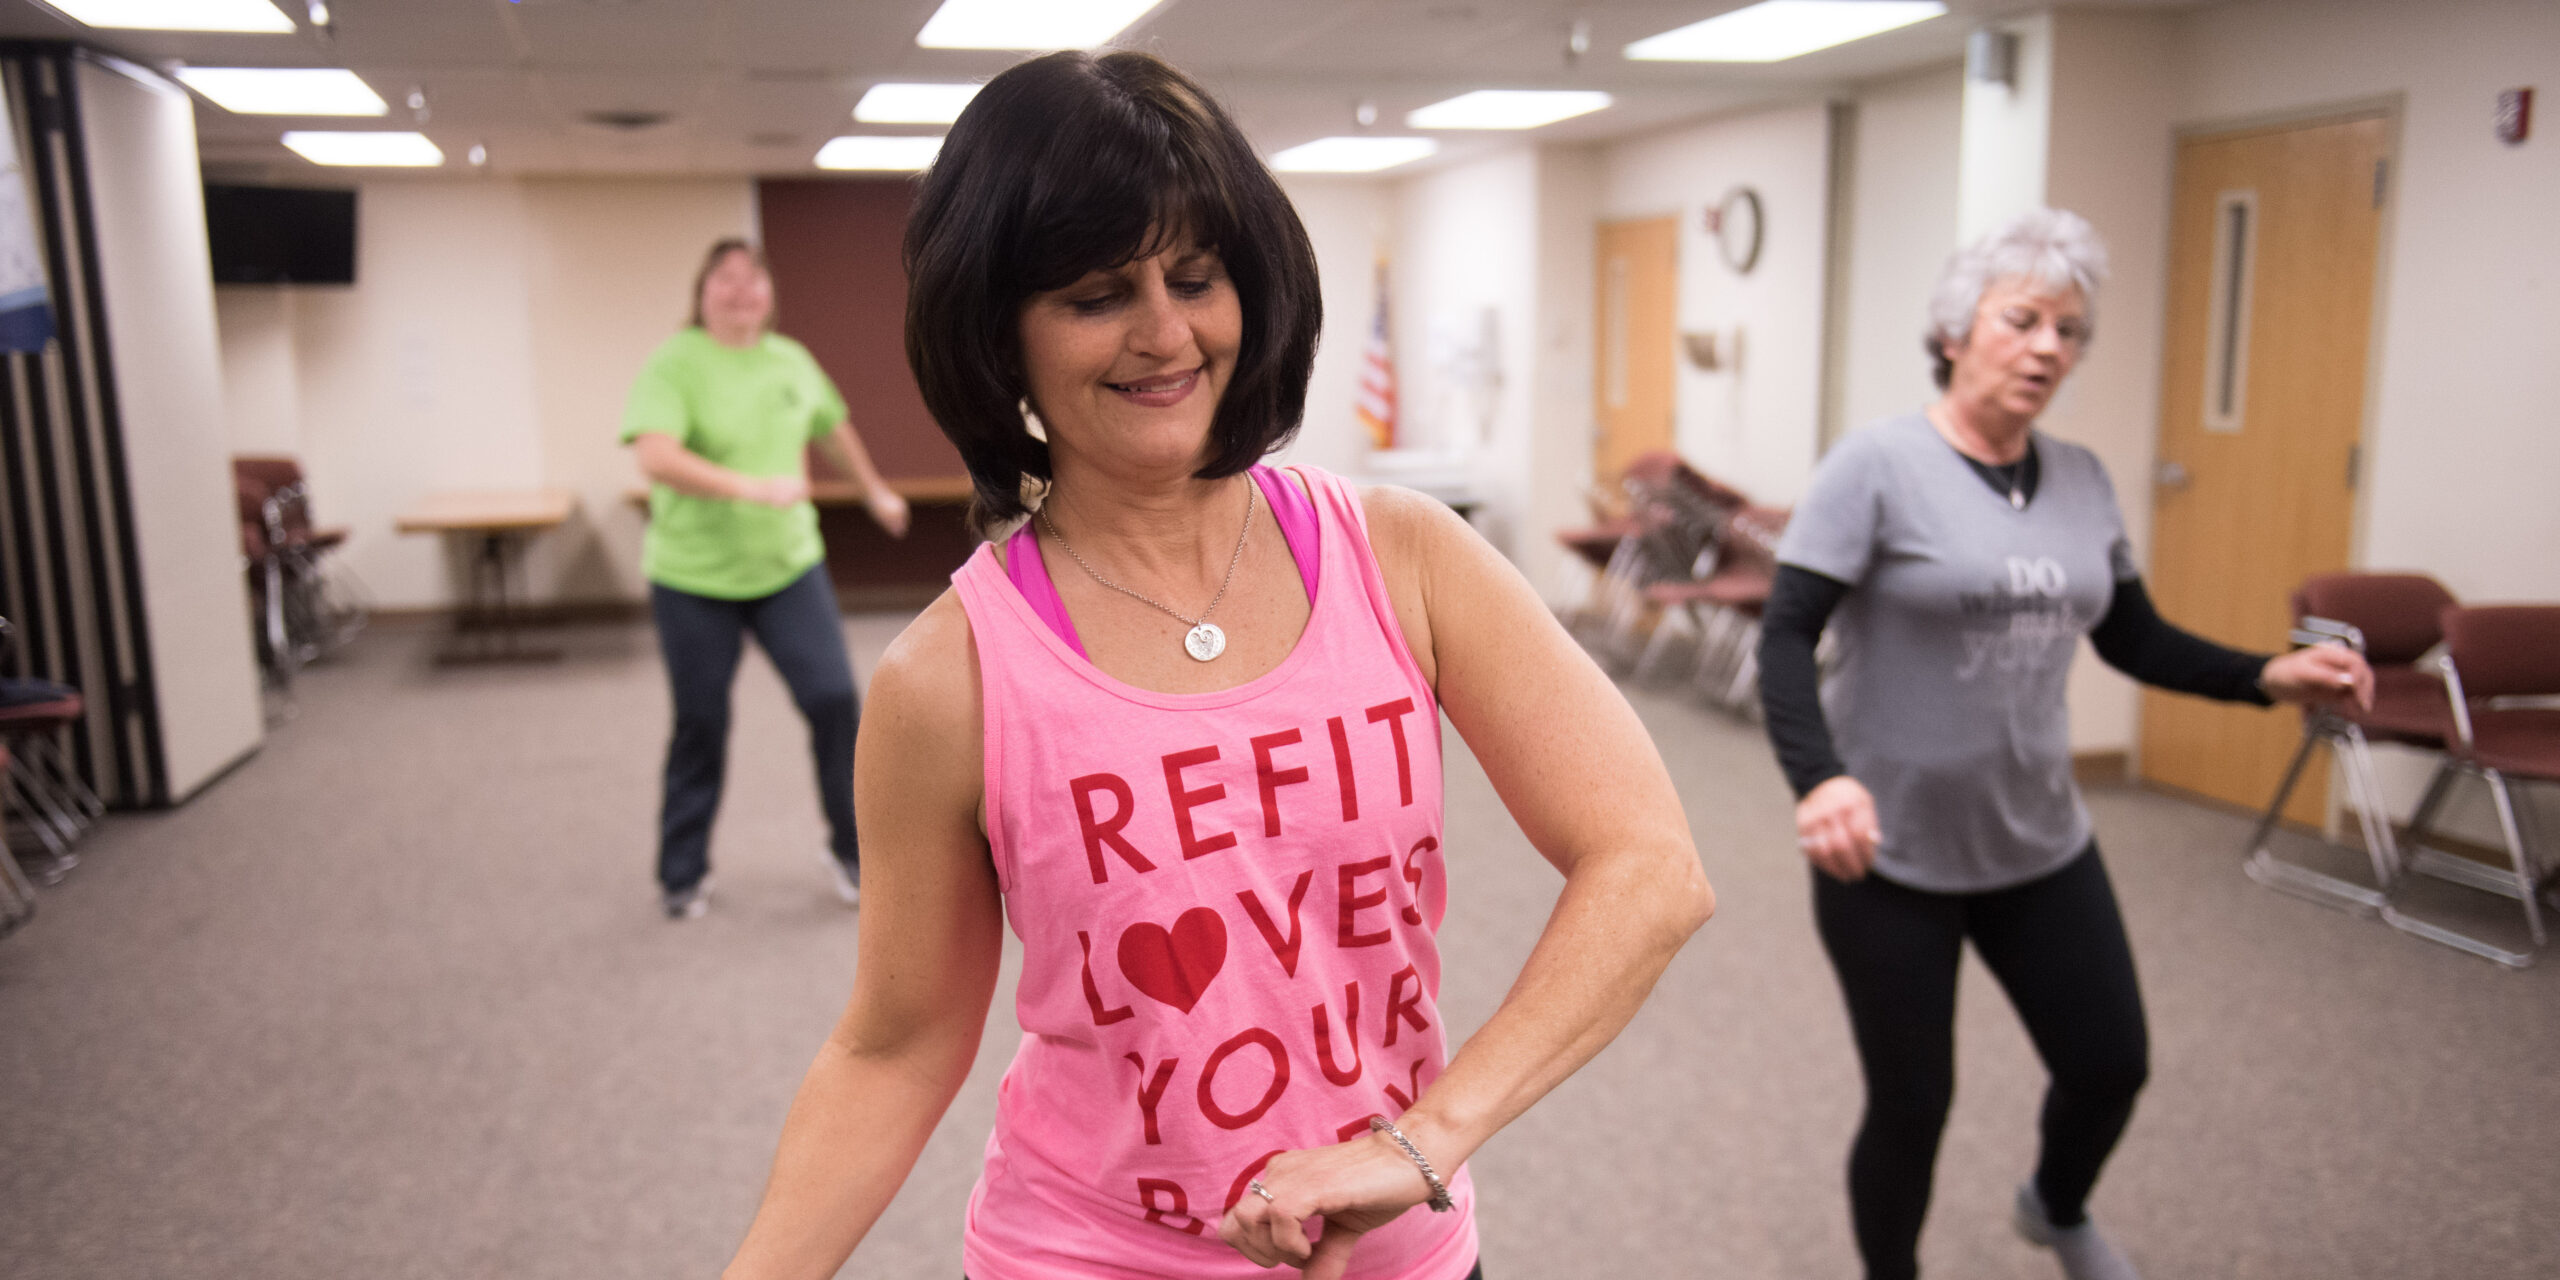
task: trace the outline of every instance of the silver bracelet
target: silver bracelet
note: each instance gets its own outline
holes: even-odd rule
[[[1372,1115],[1369,1120],[1371,1130],[1387,1135],[1415,1165],[1432,1190],[1427,1205],[1434,1212],[1448,1212],[1454,1207],[1448,1187],[1429,1162],[1392,1122],[1379,1115]]]

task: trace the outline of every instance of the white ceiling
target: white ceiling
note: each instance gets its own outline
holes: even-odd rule
[[[0,0],[0,37],[72,39],[151,65],[350,67],[394,105],[389,119],[355,121],[239,116],[198,100],[199,138],[207,167],[230,177],[290,181],[321,176],[277,143],[285,128],[412,128],[409,90],[424,91],[427,132],[458,169],[472,144],[487,146],[490,170],[501,173],[766,175],[811,172],[817,146],[852,127],[851,106],[875,81],[985,79],[1022,55],[916,48],[913,38],[940,0],[330,0],[331,31],[263,36],[87,30],[32,0]],[[1584,140],[1616,136],[1760,103],[1802,97],[1960,57],[1965,34],[1983,19],[2048,6],[2032,0],[1949,0],[1947,17],[1780,64],[1736,66],[1626,62],[1618,51],[1630,41],[1739,7],[1748,0],[1167,0],[1118,41],[1155,50],[1193,74],[1227,102],[1256,142],[1270,152],[1326,134],[1356,132],[1354,105],[1375,102],[1378,133],[1401,132],[1403,112],[1472,88],[1601,88],[1619,96],[1616,107],[1539,131],[1539,138]],[[1442,134],[1441,164],[1508,141],[1513,135]],[[664,122],[630,129],[595,123],[594,113],[663,113]],[[1567,36],[1576,20],[1589,22],[1590,52],[1569,61]],[[2188,7],[2199,0],[2110,0],[2116,6]],[[937,132],[936,127],[861,126],[864,132]],[[278,0],[302,24],[303,0]]]

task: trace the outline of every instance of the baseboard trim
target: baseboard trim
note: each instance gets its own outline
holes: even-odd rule
[[[2124,784],[2132,780],[2130,754],[2127,750],[2097,750],[2075,753],[2072,758],[2072,768],[2075,781],[2084,786]]]

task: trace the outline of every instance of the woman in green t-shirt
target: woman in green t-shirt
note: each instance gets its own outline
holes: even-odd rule
[[[850,785],[859,707],[804,469],[804,449],[816,442],[860,483],[871,516],[895,537],[905,535],[908,507],[883,481],[850,424],[843,398],[802,345],[771,331],[774,287],[760,253],[742,239],[714,243],[696,279],[689,325],[654,352],[629,393],[621,433],[652,485],[643,563],[673,698],[674,724],[666,759],[658,864],[664,909],[673,920],[697,917],[708,905],[708,838],[723,782],[731,686],[746,634],[752,630],[809,723],[821,798],[831,830],[829,860],[838,892],[849,906],[858,900],[859,864]]]

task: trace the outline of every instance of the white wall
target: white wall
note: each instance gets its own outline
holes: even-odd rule
[[[2045,203],[2053,61],[2052,14],[2040,12],[1989,25],[2016,39],[2012,82],[2005,86],[1967,79],[1963,84],[1962,149],[1958,179],[1957,227],[1960,240],[1971,241],[2019,212]]]
[[[2097,301],[2097,338],[2040,425],[2042,429],[2095,450],[2113,478],[2136,559],[2147,564],[2165,313],[2176,84],[2173,17],[2160,13],[2075,10],[2056,11],[2044,29],[2050,75],[2044,203],[2083,214],[2108,246],[2112,269]],[[2125,750],[2137,737],[2139,690],[2083,645],[2069,685],[2075,750]]]
[[[1491,541],[1517,562],[1532,538],[1544,539],[1544,532],[1526,527],[1531,503],[1531,378],[1538,281],[1538,163],[1535,151],[1524,145],[1395,183],[1391,321],[1403,420],[1399,446],[1462,455],[1481,505],[1475,522]],[[1451,349],[1482,336],[1489,316],[1501,379],[1491,395],[1482,395],[1448,365]]]
[[[162,757],[170,801],[182,801],[258,745],[264,733],[257,670],[251,643],[225,440],[218,414],[222,385],[191,99],[181,88],[143,73],[128,75],[86,61],[75,64],[115,395],[121,424]]]
[[[1680,224],[1678,329],[1741,334],[1738,357],[1727,369],[1703,373],[1682,360],[1675,364],[1675,444],[1692,463],[1771,505],[1789,505],[1800,495],[1819,450],[1823,370],[1829,188],[1829,113],[1822,103],[1808,103],[1711,121],[1614,143],[1602,151],[1599,216],[1609,220],[1674,214]],[[1704,226],[1703,211],[1735,187],[1748,185],[1760,193],[1765,228],[1760,258],[1750,275],[1738,275],[1725,265]]]
[[[569,526],[534,541],[526,563],[532,599],[632,600],[645,594],[637,568],[640,515],[625,499],[638,474],[614,440],[624,391],[649,350],[683,324],[686,287],[708,243],[751,227],[752,188],[742,180],[380,180],[360,187],[357,283],[350,287],[232,287],[221,290],[222,351],[231,387],[226,407],[234,451],[298,452],[311,481],[318,518],[353,530],[342,556],[384,607],[445,607],[460,598],[457,550],[433,536],[396,534],[395,516],[429,491],[560,486],[578,493],[582,509]]]
[[[1291,175],[1282,182],[1308,234],[1316,253],[1325,316],[1300,433],[1279,460],[1306,463],[1345,475],[1360,475],[1371,446],[1365,428],[1354,415],[1354,404],[1375,303],[1376,260],[1391,249],[1392,201],[1387,185],[1375,179]]]
[[[1585,526],[1591,518],[1585,495],[1593,483],[1596,247],[1602,156],[1597,148],[1556,146],[1539,151],[1538,269],[1531,398],[1532,434],[1528,463],[1532,480],[1525,532],[1515,554],[1525,573],[1552,606],[1572,605],[1587,597],[1590,575],[1586,564],[1557,545],[1551,531]]]
[[[1921,344],[1928,295],[1956,239],[1958,157],[1964,96],[1961,68],[1950,66],[1863,87],[1856,95],[1849,191],[1847,260],[1835,268],[1843,271],[1840,367],[1836,372],[1838,417],[1831,438],[1886,417],[1918,410],[1937,396]]]

